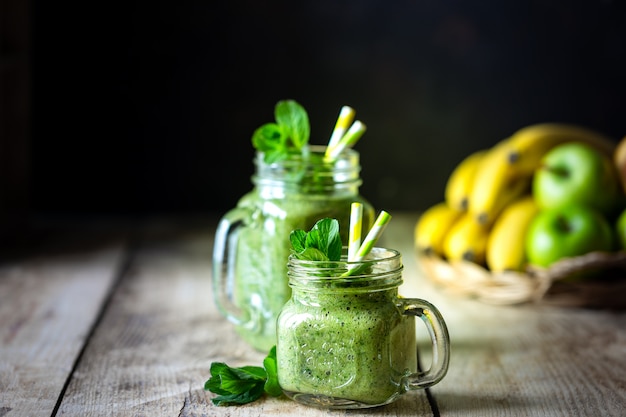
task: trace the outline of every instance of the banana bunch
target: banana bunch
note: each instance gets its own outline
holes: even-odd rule
[[[526,258],[524,246],[526,230],[539,209],[531,194],[531,185],[534,172],[540,167],[542,158],[549,150],[562,143],[574,141],[587,143],[608,155],[615,154],[615,143],[610,139],[592,130],[569,124],[543,123],[524,127],[491,147],[474,152],[461,161],[451,173],[446,184],[443,201],[427,209],[415,224],[414,234],[416,250],[422,253],[437,255],[451,262],[461,260],[470,261],[484,266],[495,272],[509,270],[521,271],[525,268]]]
[[[550,150],[560,144],[573,141],[586,143],[600,150],[607,155],[612,155],[616,145],[611,139],[592,130],[574,125],[553,123],[542,123],[528,126],[517,131],[511,136],[503,140],[491,149],[475,173],[471,196],[469,198],[468,209],[482,224],[492,224],[505,206],[517,198],[528,192],[534,172],[539,168],[543,156]]]

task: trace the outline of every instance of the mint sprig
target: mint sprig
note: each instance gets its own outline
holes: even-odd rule
[[[217,406],[239,405],[252,402],[260,398],[265,394],[276,397],[282,395],[282,390],[278,383],[276,360],[276,348],[274,345],[263,362],[264,367],[253,366],[231,367],[224,363],[220,362],[213,362],[210,368],[211,378],[205,382],[204,389],[219,395],[211,400]]]
[[[325,218],[316,222],[316,223],[308,233],[298,228],[290,233],[290,240],[293,248],[292,252],[297,258],[302,260],[323,261],[338,261],[341,259],[342,245],[339,229],[339,222],[335,219]]]
[[[300,104],[293,100],[283,100],[276,103],[274,114],[275,122],[271,123],[267,123],[256,129],[252,137],[253,147],[264,154],[264,162],[271,163],[286,159],[290,154],[297,153],[306,153],[308,143],[310,136],[310,125],[308,115],[306,111]]]
[[[290,235],[290,239],[292,246],[291,252],[297,259],[309,261],[323,261],[336,262],[341,260],[342,248],[342,243],[339,231],[339,223],[337,219],[323,218],[316,223],[308,233],[300,229],[293,230]],[[371,268],[371,262],[361,261],[360,265],[354,265],[341,276],[344,277],[353,276],[365,273]]]
[[[268,395],[276,397],[282,395],[282,390],[278,382],[277,368],[276,349],[275,345],[270,351],[267,357],[264,359],[263,363],[267,376],[264,386],[264,390]]]

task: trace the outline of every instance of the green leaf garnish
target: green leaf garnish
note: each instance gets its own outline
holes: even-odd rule
[[[310,125],[307,113],[303,107],[294,100],[285,100],[277,103],[275,110],[275,118],[278,125],[283,127],[286,129],[288,138],[290,138],[292,144],[296,149],[300,150],[308,143],[310,135]]]
[[[277,367],[276,354],[276,345],[270,351],[268,355],[263,362],[264,367],[267,374],[267,379],[264,386],[264,390],[268,395],[276,397],[282,395],[282,390],[278,383]]]
[[[294,255],[299,259],[303,260],[324,261],[337,261],[341,260],[342,244],[339,232],[339,222],[335,219],[325,218],[318,221],[308,233],[300,229],[295,230],[291,232],[290,237]]]
[[[310,125],[308,115],[306,111],[300,104],[293,100],[283,100],[276,103],[274,114],[276,123],[267,123],[256,129],[252,137],[253,147],[264,154],[264,162],[271,163],[285,159],[292,153],[305,153],[308,143],[310,135]]]
[[[292,245],[293,250],[297,253],[302,253],[306,248],[306,243],[305,245],[307,234],[305,231],[300,229],[295,229],[290,234],[290,241]]]
[[[287,156],[285,144],[287,140],[287,134],[285,130],[275,123],[267,123],[260,127],[254,132],[252,140],[254,146],[258,151],[263,152],[267,163],[271,163]]]
[[[210,368],[211,378],[205,382],[204,389],[219,395],[211,400],[214,404],[220,406],[225,406],[237,404],[245,404],[257,400],[265,393],[271,396],[279,396],[283,393],[278,383],[276,360],[276,348],[273,346],[263,363],[264,367],[252,366],[246,366],[235,368],[229,366],[221,362],[213,362]]]

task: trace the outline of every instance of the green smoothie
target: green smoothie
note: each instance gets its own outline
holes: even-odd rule
[[[236,250],[234,296],[235,303],[248,315],[254,327],[237,326],[237,330],[243,339],[257,349],[267,351],[276,344],[276,317],[291,295],[286,272],[286,265],[290,250],[289,234],[296,229],[309,229],[321,218],[327,217],[338,219],[342,228],[342,241],[347,243],[350,206],[355,200],[364,204],[364,227],[370,227],[373,221],[373,210],[370,204],[357,195],[349,194],[336,195],[297,193],[283,193],[275,194],[259,187],[242,198],[238,206],[249,211],[248,222],[238,233]]]
[[[365,125],[356,122],[351,126],[353,111],[345,114],[340,125],[347,124],[348,133],[335,129],[332,133],[342,140],[330,147],[310,144],[311,128],[306,110],[294,100],[279,100],[274,109],[274,121],[265,123],[255,130],[252,136],[252,143],[256,151],[254,163],[256,168],[252,180],[255,188],[239,200],[237,207],[225,214],[218,224],[213,249],[213,296],[220,312],[233,323],[244,340],[257,349],[266,352],[276,344],[276,319],[283,305],[290,298],[286,266],[291,246],[289,235],[295,229],[310,229],[320,218],[334,218],[340,222],[343,244],[348,243],[350,209],[353,202],[360,202],[363,206],[363,228],[372,227],[374,208],[358,194],[361,183],[359,153],[351,148],[365,131]]]
[[[287,263],[291,248],[289,236],[294,229],[310,229],[320,218],[333,218],[339,220],[343,243],[347,245],[351,204],[355,202],[363,203],[363,229],[368,230],[374,221],[374,208],[359,194],[360,178],[359,154],[350,148],[334,160],[326,161],[324,147],[311,146],[307,155],[295,154],[279,162],[266,163],[263,153],[258,153],[255,159],[256,171],[252,178],[255,187],[240,199],[236,207],[225,215],[219,223],[214,243],[213,264],[214,297],[221,312],[236,325],[237,330],[243,339],[256,349],[266,352],[276,344],[276,319],[282,307],[291,295],[287,274]]]
[[[361,292],[339,291],[319,293],[294,291],[293,297],[285,306],[279,317],[277,350],[279,383],[288,396],[310,396],[316,398],[312,401],[324,406],[324,397],[331,397],[336,401],[348,400],[365,404],[378,405],[390,402],[405,391],[402,379],[417,371],[416,348],[414,317],[403,315],[396,303],[396,289],[371,292]]]

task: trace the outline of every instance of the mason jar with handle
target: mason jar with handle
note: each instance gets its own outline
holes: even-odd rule
[[[214,299],[221,313],[234,324],[241,337],[255,349],[266,352],[276,344],[276,319],[283,305],[289,300],[291,293],[286,273],[286,267],[291,247],[288,235],[295,229],[309,230],[320,218],[328,217],[338,219],[342,229],[342,241],[347,245],[351,202],[363,203],[363,228],[370,228],[373,222],[374,210],[371,204],[358,193],[361,184],[359,154],[354,149],[348,149],[332,160],[325,157],[325,146],[309,146],[309,152],[294,154],[281,162],[265,163],[263,153],[257,153],[255,160],[255,173],[252,178],[254,189],[242,197],[235,208],[226,213],[220,221],[215,235],[213,255],[213,289]]]
[[[347,262],[345,255],[341,261],[309,261],[290,256],[288,266],[289,282],[292,288],[292,296],[279,315],[277,327],[278,342],[276,350],[278,381],[287,396],[303,404],[325,408],[367,408],[391,403],[408,391],[426,388],[439,382],[446,374],[449,362],[450,347],[448,331],[444,320],[437,308],[425,300],[399,297],[398,288],[402,281],[402,257],[395,249],[373,248],[368,257],[360,261]],[[432,350],[432,363],[427,371],[418,371],[417,360],[415,317],[421,318],[431,338]]]

